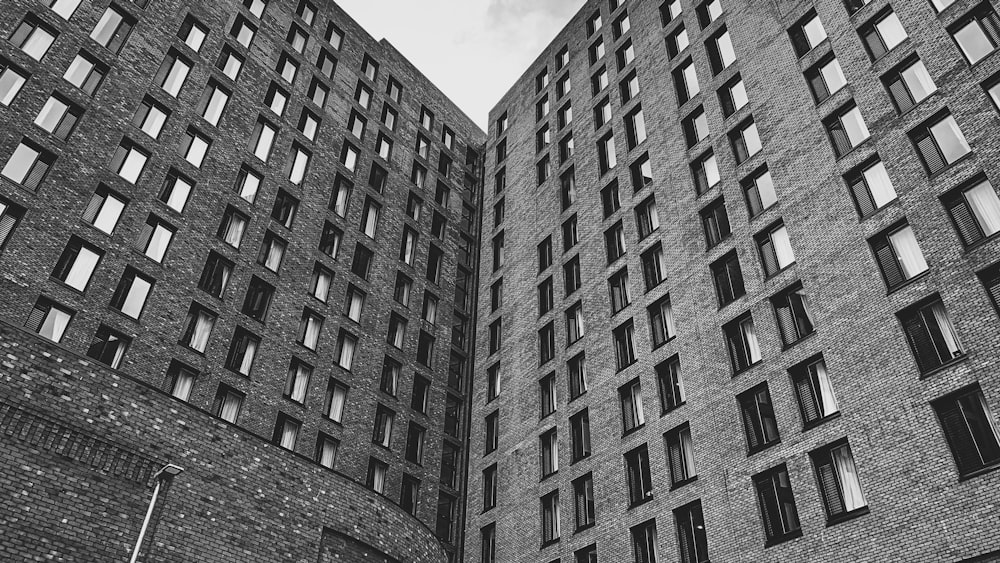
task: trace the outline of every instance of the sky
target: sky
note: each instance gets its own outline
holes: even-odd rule
[[[487,128],[488,112],[583,4],[585,0],[335,0],[338,4],[375,38],[388,40],[483,129]]]

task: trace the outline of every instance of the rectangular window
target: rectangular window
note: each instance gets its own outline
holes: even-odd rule
[[[617,158],[614,137],[612,133],[608,133],[605,137],[598,141],[598,147],[599,169],[602,176],[617,166]]]
[[[876,156],[850,172],[844,177],[861,216],[865,218],[896,199],[897,195],[883,163],[880,158]]]
[[[957,333],[940,297],[936,295],[897,313],[921,373],[926,374],[963,356],[964,352]]]
[[[388,471],[388,464],[385,463],[371,456],[369,460],[366,482],[366,486],[379,494],[384,494]]]
[[[658,242],[652,247],[643,252],[640,257],[642,266],[645,288],[647,292],[657,286],[665,280],[666,265],[664,255],[661,244]]]
[[[822,103],[845,86],[847,82],[837,58],[831,52],[805,71],[804,75],[817,104]]]
[[[564,252],[567,252],[573,248],[579,241],[579,235],[577,225],[577,215],[575,214],[562,223],[562,231]]]
[[[774,411],[767,384],[765,382],[739,395],[737,399],[740,405],[748,447],[748,453],[753,454],[779,442],[780,440]]]
[[[592,474],[588,473],[572,482],[574,494],[575,531],[580,531],[595,525],[595,505]]]
[[[853,101],[835,111],[832,115],[825,118],[823,122],[837,158],[843,157],[868,138],[870,134],[859,109]]]
[[[793,494],[786,466],[783,464],[754,476],[753,480],[758,500],[765,531],[766,541],[765,546],[770,546],[802,535]]]
[[[419,333],[417,353],[417,361],[422,365],[429,368],[432,367],[433,356],[435,341],[434,337],[422,330]]]
[[[25,325],[26,329],[54,342],[60,342],[75,312],[44,297],[39,297],[27,319]]]
[[[24,214],[24,209],[11,203],[0,197],[0,251],[2,251],[6,242],[9,240],[14,229]]]
[[[52,9],[52,11],[64,19],[69,20],[75,12],[82,0],[48,0],[44,3]]]
[[[231,80],[235,81],[238,79],[239,73],[244,63],[243,57],[236,52],[229,44],[223,46],[216,64],[217,68],[226,76]]]
[[[779,221],[756,235],[755,240],[767,278],[775,275],[795,262],[795,258],[787,230],[783,223]]]
[[[882,77],[882,81],[900,114],[904,113],[935,91],[936,87],[922,60],[914,54]]]
[[[287,242],[282,239],[270,231],[267,231],[264,236],[257,259],[257,262],[273,272],[278,272],[287,247]]]
[[[538,331],[540,361],[538,365],[542,365],[552,360],[555,354],[555,343],[554,322],[550,322]]]
[[[1000,43],[1000,19],[989,2],[982,2],[971,10],[970,12],[948,27],[948,31],[969,63],[974,64],[993,52]]]
[[[676,355],[656,365],[654,369],[656,374],[661,407],[661,412],[666,413],[684,404],[686,397],[684,385],[681,375],[679,357]]]
[[[81,51],[72,61],[63,77],[71,84],[79,88],[87,94],[92,96],[96,91],[105,76],[109,71],[109,67],[84,51]]]
[[[260,338],[241,327],[237,327],[232,338],[225,364],[226,368],[241,375],[249,377],[252,369],[256,353],[260,345]]]
[[[688,115],[682,121],[682,125],[688,149],[693,147],[702,140],[709,136],[708,124],[707,117],[702,106],[698,106]]]
[[[321,432],[317,435],[317,443],[315,455],[315,461],[325,468],[333,469],[335,465],[340,444],[338,440],[332,438]],[[401,506],[403,506],[403,500],[401,497]]]
[[[707,563],[709,559],[707,544],[707,536],[701,502],[697,500],[689,504],[673,510],[677,529],[678,540],[681,556],[680,563]]]
[[[85,291],[92,275],[104,254],[103,250],[75,236],[70,238],[69,242],[60,257],[55,268],[52,273],[52,277],[61,281],[70,287],[81,292]]]
[[[74,104],[64,97],[58,94],[53,94],[48,99],[33,122],[47,132],[62,140],[67,139],[83,113],[83,109]]]
[[[132,339],[110,328],[105,325],[101,324],[98,329],[87,351],[87,356],[107,365],[113,369],[118,369],[122,362],[124,355],[131,343]]]
[[[776,316],[779,330],[783,343],[786,347],[791,345],[814,332],[815,328],[811,315],[809,302],[800,282],[770,298]]]
[[[820,356],[812,358],[789,369],[805,429],[810,428],[830,418],[839,413],[839,406],[827,370],[824,359]]]
[[[722,326],[727,344],[734,374],[745,370],[761,361],[761,353],[754,323],[751,315],[748,313]]]
[[[737,128],[729,132],[729,138],[731,147],[737,164],[741,164],[756,154],[761,150],[762,146],[757,127],[752,117],[737,126]]]
[[[171,111],[150,96],[146,96],[137,110],[132,120],[132,124],[136,127],[140,129],[154,139],[158,139],[164,125]]]
[[[592,451],[591,446],[591,435],[588,409],[584,409],[570,417],[571,433],[571,459],[573,463],[590,456]]]
[[[711,67],[714,75],[717,75],[736,61],[736,56],[733,44],[729,33],[724,25],[706,42],[706,50],[708,54]]]
[[[701,210],[700,213],[708,249],[713,248],[731,235],[731,228],[725,204],[724,198],[720,197]]]
[[[880,58],[907,39],[907,34],[898,17],[889,7],[877,15],[859,29],[859,33],[868,52],[873,61]]]
[[[582,286],[582,279],[579,256],[575,256],[563,265],[564,282],[565,296],[570,296]]]
[[[184,159],[195,167],[200,168],[206,156],[211,144],[211,140],[198,131],[192,128],[188,128],[183,137],[181,146]]]
[[[134,18],[122,12],[113,5],[107,8],[90,34],[91,39],[107,49],[112,53],[117,54],[126,40],[136,22]]]
[[[293,358],[289,367],[288,373],[284,390],[284,397],[301,404],[304,404],[309,386],[309,381],[313,371],[312,367],[297,359]]]
[[[242,307],[242,312],[250,317],[263,322],[265,319],[274,294],[274,287],[253,275],[247,289]]]
[[[172,396],[182,401],[188,402],[196,378],[198,374],[197,371],[176,361],[172,361],[168,369],[166,380],[166,387],[169,389]]]
[[[702,29],[704,29],[713,22],[717,20],[723,13],[723,8],[720,0],[704,0],[696,9],[697,16]]]
[[[9,39],[10,43],[21,49],[26,55],[39,62],[60,34],[39,20],[33,13],[29,11]]]
[[[167,54],[157,72],[154,79],[155,83],[159,85],[168,95],[177,98],[184,83],[193,66],[192,63],[187,60],[171,49]]]
[[[942,196],[941,200],[948,211],[965,247],[970,247],[1000,232],[1000,199],[990,182],[984,177],[980,176]]]
[[[544,479],[558,471],[558,444],[557,429],[553,428],[546,432],[539,437],[539,443],[541,478]]]
[[[307,94],[312,102],[321,108],[323,108],[328,97],[329,91],[328,87],[318,80],[315,77],[311,82]]]
[[[13,101],[30,76],[27,72],[10,63],[5,59],[0,58],[0,105],[9,106]]]
[[[934,174],[952,164],[970,152],[971,149],[952,115],[946,110],[909,132],[909,136],[929,174]]]
[[[354,274],[363,279],[368,280],[371,272],[371,268],[374,257],[374,253],[359,243],[356,246],[352,261],[351,270]]]
[[[719,183],[721,177],[719,171],[716,159],[712,150],[710,149],[690,165],[697,195],[702,195]]]
[[[135,247],[146,255],[150,259],[158,263],[163,261],[171,241],[177,229],[153,215],[149,215],[148,219],[142,227],[138,238],[136,241]]]
[[[181,336],[180,344],[188,347],[197,352],[204,354],[213,328],[217,318],[216,314],[193,302],[188,312],[184,325],[185,328]]]
[[[634,563],[656,563],[657,559],[657,536],[655,518],[648,521],[630,528],[630,533],[633,557]],[[675,1],[674,4],[679,5],[679,1]],[[596,548],[595,553],[594,561],[596,561]],[[585,560],[584,563],[593,563]]]
[[[986,472],[1000,465],[1000,428],[997,424],[995,415],[990,409],[978,384],[971,386],[932,402],[953,455],[960,477],[967,478]]]
[[[678,98],[678,105],[682,105],[700,92],[700,88],[695,68],[692,61],[689,57],[673,71],[673,77],[675,88]]]
[[[624,121],[626,132],[627,144],[628,150],[632,150],[645,141],[647,137],[646,127],[641,107],[637,106],[625,116]]]
[[[213,406],[213,414],[223,420],[232,424],[236,424],[243,402],[244,394],[237,391],[225,385],[220,384],[216,394]]]
[[[318,345],[319,340],[324,320],[324,318],[316,313],[307,308],[303,312],[300,321],[298,335],[298,342],[308,349],[315,351]]]
[[[326,417],[335,422],[340,423],[342,422],[349,388],[336,380],[331,378],[328,383],[327,393],[326,393],[324,413]]]
[[[412,280],[404,274],[397,272],[396,281],[395,279],[393,299],[398,303],[408,308],[409,299],[412,288]]]
[[[613,338],[616,357],[616,369],[620,371],[633,364],[636,360],[634,348],[634,326],[631,319],[614,329],[613,334]],[[642,419],[641,405],[638,412],[637,420]]]
[[[693,460],[694,452],[689,423],[685,423],[665,433],[664,438],[671,479],[671,490],[697,479],[697,474]]]
[[[234,38],[242,47],[249,49],[253,39],[257,31],[257,27],[249,22],[247,19],[238,15],[230,31],[230,36]]]
[[[111,306],[130,318],[138,319],[142,312],[155,283],[154,279],[145,275],[131,267],[127,267],[124,272],[112,297]]]
[[[604,238],[606,250],[606,256],[609,264],[613,263],[623,256],[626,252],[624,231],[622,222],[620,221],[604,232]],[[573,220],[574,234],[574,239],[576,236],[576,222],[574,216]]]
[[[499,424],[499,411],[494,411],[486,416],[484,419],[485,435],[485,441],[484,452],[487,454],[496,450],[498,446]]]
[[[541,507],[542,545],[544,546],[555,542],[559,540],[561,534],[560,529],[560,518],[559,491],[556,490],[540,498]]]
[[[748,98],[744,83],[740,75],[736,74],[733,78],[726,82],[718,92],[721,107],[723,111],[724,117],[729,117],[748,104]]]
[[[664,344],[675,336],[675,330],[673,314],[669,296],[667,295],[647,307],[653,346],[655,348]]]
[[[33,142],[25,138],[18,145],[4,166],[0,174],[10,180],[30,190],[35,190],[44,178],[47,172],[55,162],[56,156]]]
[[[582,304],[578,302],[567,310],[565,315],[566,319],[567,345],[573,344],[583,336],[585,332],[584,327]]]
[[[635,58],[635,52],[634,47],[630,39],[627,39],[616,52],[616,60],[619,72],[623,71]]]
[[[666,43],[668,54],[671,59],[685,50],[689,44],[689,37],[683,24],[680,24],[671,32],[667,36]]]
[[[545,315],[547,313],[552,309],[554,300],[553,289],[553,281],[551,276],[544,280],[537,288],[538,296],[538,310],[539,316]]]
[[[612,311],[612,314],[616,314],[630,304],[631,299],[628,284],[629,281],[627,268],[624,268],[612,275],[608,282],[609,286]]]
[[[858,472],[849,443],[845,439],[809,452],[826,510],[828,524],[833,524],[867,512],[867,503],[862,490]]]
[[[250,148],[254,155],[263,162],[267,162],[269,156],[277,133],[277,129],[262,118],[258,118],[251,139]]]
[[[632,507],[652,499],[652,481],[647,446],[644,444],[624,454],[627,482],[629,494],[629,506]]]
[[[928,266],[919,247],[914,231],[904,220],[868,240],[869,244],[885,280],[887,288],[891,291],[901,286],[909,280],[928,270]]]
[[[815,9],[811,10],[794,25],[788,30],[789,36],[797,56],[802,57],[826,39],[827,35],[822,23],[816,13]]]
[[[347,371],[351,371],[355,354],[358,338],[342,329],[338,336],[338,344],[337,365]]]
[[[736,251],[733,250],[718,260],[711,264],[710,268],[715,282],[716,291],[720,308],[743,296],[746,292],[742,272]]]
[[[352,284],[349,284],[346,296],[344,315],[355,322],[360,323],[365,300],[366,294]]]
[[[629,433],[644,425],[645,421],[641,385],[639,379],[635,379],[618,389],[622,414],[623,428],[623,433]]]

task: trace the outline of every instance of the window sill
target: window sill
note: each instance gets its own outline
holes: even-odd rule
[[[758,361],[748,366],[738,370],[734,370],[732,377],[734,378],[738,376],[746,373],[750,371],[755,367],[761,364],[763,360],[758,360]]]
[[[559,543],[560,539],[561,538],[557,538],[549,540],[543,542],[540,546],[540,550]]]
[[[749,450],[748,451],[747,457],[750,457],[756,454],[760,453],[777,445],[781,443],[780,438],[768,443]]]
[[[869,509],[867,505],[865,506],[843,514],[828,518],[826,525],[828,527],[838,524],[860,517],[869,513]]]
[[[987,474],[996,470],[1000,469],[1000,462],[998,462],[970,472],[963,475],[960,475],[959,480],[960,483]]]
[[[558,475],[559,472],[560,471],[556,470],[552,472],[541,477],[539,482],[541,483],[546,481],[554,476]]]
[[[904,288],[929,275],[931,270],[929,267],[928,269],[914,276],[895,286],[888,288],[886,295],[891,295],[896,292],[903,288]]]
[[[790,533],[768,539],[764,545],[765,549],[789,541],[799,538],[803,535],[801,528]]]
[[[782,347],[782,351],[786,351],[791,349],[797,346],[801,343],[811,338],[817,334],[815,327],[813,331],[805,335],[790,343],[783,343]]]
[[[920,378],[921,380],[926,379],[941,372],[946,370],[951,367],[967,360],[968,358],[968,354],[961,351],[960,355],[955,357],[928,371],[921,373]]]
[[[676,410],[682,406],[686,404],[686,403],[687,402],[683,401],[676,405],[672,406],[669,408],[665,409],[661,409],[661,417],[666,415]]]
[[[932,181],[937,179],[948,171],[964,161],[971,158],[976,152],[970,148],[969,152],[968,152],[939,170],[932,172],[928,171],[928,179]]]
[[[645,427],[644,423],[624,431],[622,434],[622,438],[626,438],[625,437],[635,433],[641,429]]]
[[[992,241],[1000,238],[1000,230],[975,242],[971,244],[964,247],[964,251],[968,253],[972,252],[982,246],[986,245]]]
[[[670,491],[676,490],[684,486],[697,481],[698,477],[699,476],[695,475],[682,481],[671,484]]]
[[[665,346],[676,338],[676,336],[672,336],[658,343],[654,343],[652,350],[654,351],[661,348]]]
[[[576,534],[583,532],[592,528],[596,525],[593,522],[576,528],[573,533]]]
[[[841,416],[841,412],[838,410],[837,412],[833,413],[822,418],[817,419],[803,424],[802,432],[805,432],[809,430],[817,427],[825,423],[838,418]]]
[[[651,492],[647,494],[641,499],[629,501],[630,502],[627,508],[629,510],[636,508],[653,500],[653,496]]]
[[[833,144],[831,138],[831,144],[837,161],[842,162],[852,155],[857,154],[864,146],[872,141],[874,135],[868,134],[870,135],[856,145],[853,146],[847,151],[842,154],[837,153],[836,145]]]
[[[575,459],[572,459],[570,464],[571,466],[577,463],[587,459],[591,457],[591,453],[589,453],[585,455]]]

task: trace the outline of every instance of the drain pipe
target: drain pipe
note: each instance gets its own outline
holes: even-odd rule
[[[129,563],[136,563],[144,538],[150,520],[152,516],[162,483],[166,480],[180,474],[184,469],[173,464],[167,464],[157,471],[153,476],[156,482],[153,493],[134,548]]]

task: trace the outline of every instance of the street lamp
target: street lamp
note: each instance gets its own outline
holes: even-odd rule
[[[157,500],[161,485],[165,480],[169,480],[183,471],[183,468],[173,464],[168,463],[155,472],[152,477],[156,482],[152,496],[143,522],[133,551],[129,563],[136,563],[146,531],[154,509]]]

